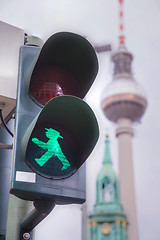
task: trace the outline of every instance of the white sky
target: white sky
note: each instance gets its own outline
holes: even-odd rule
[[[134,59],[132,67],[135,79],[142,85],[146,92],[148,97],[148,107],[141,123],[134,126],[135,130],[135,136],[133,141],[134,165],[139,232],[139,236],[140,240],[160,240],[159,214],[160,216],[160,191],[159,187],[160,179],[160,149],[159,145],[160,123],[160,70],[159,66],[160,60],[160,32],[159,28],[160,16],[160,1],[156,0],[124,0],[125,24],[126,45],[128,49],[134,55]],[[23,29],[29,34],[38,36],[44,40],[54,33],[60,31],[70,31],[75,32],[87,37],[92,44],[104,44],[111,43],[114,51],[118,43],[118,0],[60,0],[56,1],[50,0],[30,0],[26,1],[22,0],[0,0],[0,20]],[[88,214],[92,211],[95,200],[95,183],[97,174],[101,167],[104,150],[104,141],[106,132],[110,133],[111,145],[111,152],[116,172],[118,168],[117,141],[114,135],[115,126],[106,120],[100,108],[100,101],[101,93],[104,88],[112,79],[112,66],[110,62],[110,53],[104,53],[99,55],[99,63],[100,67],[98,76],[92,88],[87,96],[87,100],[94,110],[97,116],[101,131],[99,141],[95,149],[88,160],[87,169],[87,192]],[[62,240],[66,239],[73,240],[81,240],[81,206],[75,205],[71,207],[67,206],[56,206],[55,210],[37,227],[36,236],[36,240],[49,239],[55,239]]]

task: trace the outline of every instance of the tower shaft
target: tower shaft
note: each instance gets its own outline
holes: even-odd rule
[[[128,229],[128,234],[129,240],[138,240],[138,227],[137,220],[136,205],[135,190],[134,181],[133,166],[132,161],[133,163],[132,154],[132,137],[134,133],[133,134],[132,124],[131,120],[123,118],[122,118],[118,120],[117,124],[116,135],[118,139],[119,161],[119,178],[121,185],[120,191],[122,204],[125,210],[128,220],[129,224]]]

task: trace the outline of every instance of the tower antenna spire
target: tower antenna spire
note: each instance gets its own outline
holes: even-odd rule
[[[123,9],[124,5],[123,4],[124,0],[118,0],[119,2],[119,47],[125,47],[125,43],[124,28],[124,10],[123,12],[124,7]]]

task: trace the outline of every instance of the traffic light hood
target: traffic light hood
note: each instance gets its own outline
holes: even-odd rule
[[[29,93],[32,99],[39,102],[43,105],[50,99],[58,95],[73,95],[82,98],[84,98],[90,88],[96,77],[98,70],[98,62],[96,54],[91,44],[83,37],[74,33],[68,32],[60,32],[53,35],[46,41],[41,50],[39,54],[32,65],[32,69],[30,70],[29,81]],[[40,99],[39,95],[42,95],[44,99]]]

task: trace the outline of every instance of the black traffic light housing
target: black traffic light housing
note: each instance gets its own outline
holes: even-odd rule
[[[22,46],[20,52],[19,81],[17,95],[15,134],[11,183],[11,193],[25,200],[50,199],[54,200],[57,204],[82,203],[85,201],[85,164],[83,164],[93,149],[98,139],[99,134],[98,125],[94,114],[90,107],[81,99],[85,96],[92,84],[96,76],[98,69],[98,64],[96,55],[93,48],[87,40],[76,34],[70,33],[57,33],[50,38],[41,49],[37,47],[27,46]]]

